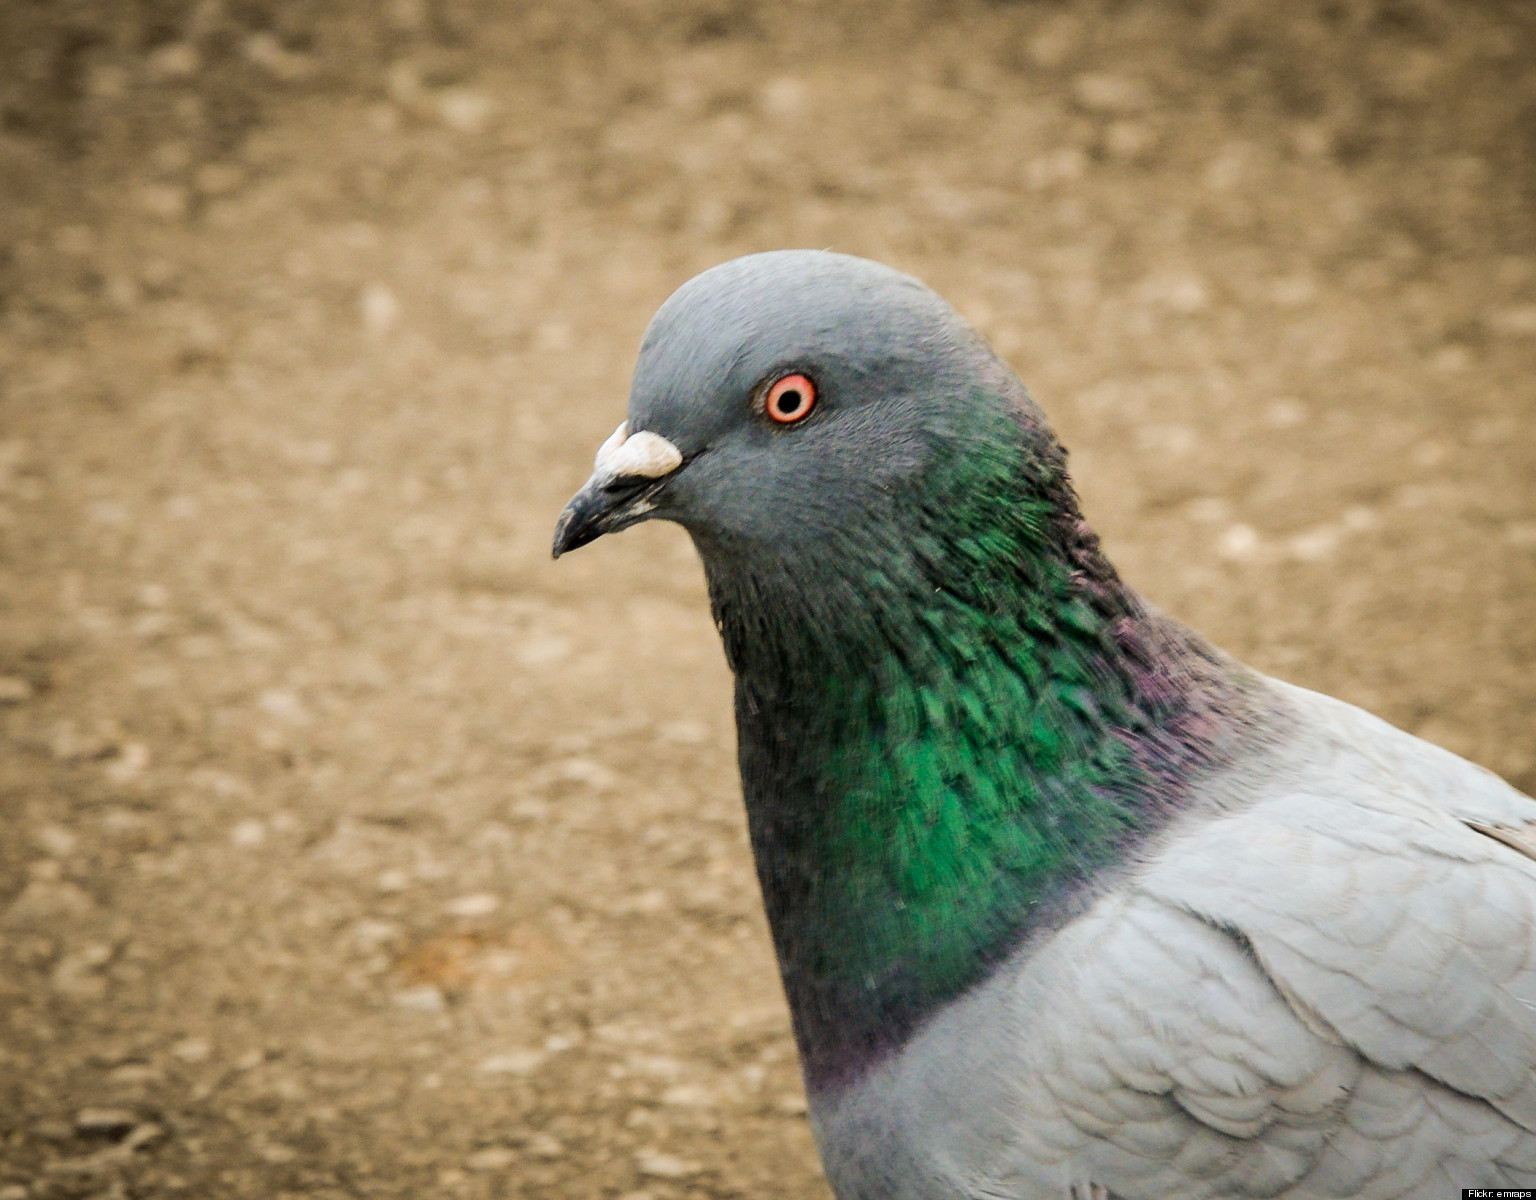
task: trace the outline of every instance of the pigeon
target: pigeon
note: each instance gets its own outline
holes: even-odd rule
[[[823,251],[775,251],[727,261],[688,281],[659,308],[641,343],[627,414],[556,527],[555,556],[645,519],[670,519],[692,535],[733,679],[739,765],[750,838],[826,1176],[838,1200],[940,1200],[1451,1197],[1463,1188],[1536,1187],[1536,803],[1488,772],[1345,703],[1274,680],[1238,663],[1140,598],[1112,567],[1082,515],[1060,446],[1021,380],[947,303],[916,279],[869,260]]]

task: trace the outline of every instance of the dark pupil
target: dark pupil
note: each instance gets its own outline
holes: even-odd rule
[[[800,391],[793,389],[784,391],[780,394],[778,406],[781,414],[788,415],[793,413],[799,409],[803,400]]]

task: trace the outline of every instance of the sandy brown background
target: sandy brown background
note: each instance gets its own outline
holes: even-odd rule
[[[0,1197],[824,1197],[741,825],[725,674],[689,544],[676,528],[646,527],[551,564],[551,522],[622,412],[632,354],[653,307],[693,271],[753,248],[832,245],[918,272],[974,319],[1028,379],[1070,447],[1089,511],[1124,571],[1155,600],[1266,671],[1344,696],[1536,789],[1536,9],[1524,1],[1376,0],[884,4],[578,3],[3,2],[0,27]]]

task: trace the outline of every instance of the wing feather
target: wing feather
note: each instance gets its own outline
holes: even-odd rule
[[[1110,1190],[1122,1196],[1428,1197],[1455,1187],[1536,1184],[1536,863],[1504,833],[1536,824],[1536,803],[1484,772],[1344,705],[1319,697],[1305,702],[1316,717],[1310,741],[1295,747],[1296,769],[1277,772],[1259,797],[1181,833],[1145,868],[1130,892],[1088,919],[1091,958],[1059,938],[1073,965],[1049,967],[1069,980],[1077,1016],[1060,1027],[1052,1059],[1037,1063],[1045,1077],[1072,1078],[1070,1111],[1096,1110],[1095,1136],[1114,1151],[1084,1143],[1077,1152]],[[1162,1101],[1133,1126],[1110,1127],[1114,1105],[1086,1087],[1105,1087],[1103,1072],[1066,1071],[1066,1064],[1085,1055],[1110,1070],[1114,1084]]]

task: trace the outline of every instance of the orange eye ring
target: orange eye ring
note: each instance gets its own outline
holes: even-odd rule
[[[804,419],[812,412],[816,403],[816,389],[814,383],[803,374],[791,374],[779,378],[767,391],[764,402],[764,411],[769,418],[779,424],[792,424]]]

